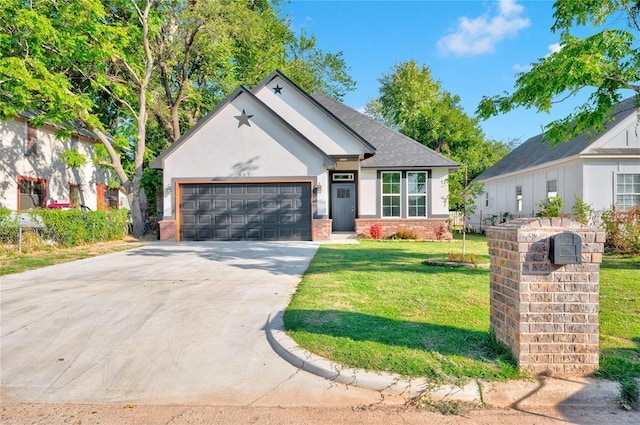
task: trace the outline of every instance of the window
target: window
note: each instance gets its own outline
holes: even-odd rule
[[[354,179],[354,173],[337,173],[333,174],[332,179],[334,181],[353,181]]]
[[[76,184],[69,184],[69,199],[70,203],[77,206],[80,205],[80,186]]]
[[[515,190],[516,200],[516,211],[518,212],[522,212],[523,208],[522,186],[516,186]]]
[[[426,217],[426,203],[427,181],[427,172],[408,172],[407,177],[408,212],[408,217]]]
[[[401,193],[401,172],[384,172],[381,174],[382,180],[382,217],[400,217]]]
[[[487,192],[485,192],[485,207],[489,207],[489,193]]]
[[[36,130],[33,126],[27,125],[27,136],[25,148],[25,156],[37,156],[37,147],[38,143],[37,139]]]
[[[624,210],[640,206],[640,174],[618,174],[617,177],[616,204],[618,208]]]
[[[28,177],[18,176],[19,202],[18,209],[23,210],[40,207],[45,207],[46,197],[46,180]]]
[[[73,149],[78,149],[78,143],[79,141],[78,136],[74,136],[76,135],[70,137],[70,148]]]
[[[547,199],[549,199],[558,195],[557,190],[557,182],[554,178],[554,180],[549,180],[546,182],[547,190]]]
[[[101,184],[97,184],[98,210],[106,210],[112,208],[118,208],[118,199],[119,193],[118,189],[113,189]]]

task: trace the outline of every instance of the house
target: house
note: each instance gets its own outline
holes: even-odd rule
[[[606,130],[596,135],[582,135],[554,147],[545,141],[543,134],[530,138],[476,178],[484,187],[484,193],[476,201],[476,212],[469,220],[468,226],[478,229],[483,225],[499,222],[509,215],[515,217],[533,217],[539,210],[539,203],[557,195],[564,200],[564,214],[570,214],[574,205],[574,195],[578,196],[596,212],[601,212],[615,206],[622,209],[640,206],[640,128],[638,124],[638,105],[633,97],[616,105],[612,112],[613,118],[606,126]]]
[[[93,210],[119,206],[126,202],[126,198],[117,190],[108,188],[109,175],[107,171],[98,168],[91,160],[97,139],[93,133],[79,126],[74,126],[72,136],[67,140],[61,140],[55,136],[59,129],[50,125],[36,128],[29,123],[34,114],[26,112],[6,122],[0,122],[0,201],[0,207],[16,211],[56,204],[64,204],[69,203],[86,206]],[[85,164],[79,167],[69,168],[61,156],[68,149],[75,149],[86,158]]]
[[[238,88],[154,161],[152,166],[164,170],[164,212],[160,224],[162,240],[327,240],[333,232],[354,232],[368,236],[372,224],[379,224],[387,237],[402,229],[412,230],[419,238],[436,239],[448,236],[447,176],[458,164],[415,141],[377,123],[368,117],[321,94],[309,95],[280,72],[275,71],[253,89]]]

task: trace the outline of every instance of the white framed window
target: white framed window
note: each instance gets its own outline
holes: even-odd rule
[[[549,199],[557,196],[558,195],[557,190],[557,180],[553,179],[555,180],[547,180],[546,184],[547,190],[547,199]]]
[[[427,172],[407,172],[407,189],[408,217],[426,217],[427,213],[427,201],[426,197],[427,191]]]
[[[489,194],[487,190],[485,193],[485,207],[489,207]]]
[[[333,182],[334,181],[354,181],[354,173],[334,173],[332,177]]]
[[[382,217],[400,217],[401,215],[400,207],[401,203],[401,172],[381,172],[382,188]]]
[[[616,206],[623,210],[629,209],[640,206],[640,174],[617,174],[616,183]]]
[[[516,207],[516,211],[518,212],[522,212],[523,208],[523,203],[522,186],[517,186],[515,187]]]

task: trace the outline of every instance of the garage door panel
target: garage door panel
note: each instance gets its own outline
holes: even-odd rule
[[[253,183],[249,184],[237,183],[208,183],[204,184],[183,184],[181,192],[181,239],[186,240],[311,240],[311,185],[307,183]]]

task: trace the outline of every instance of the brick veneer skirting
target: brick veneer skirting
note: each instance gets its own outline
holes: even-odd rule
[[[370,229],[372,225],[377,224],[381,225],[384,238],[391,238],[401,229],[409,230],[416,233],[418,240],[448,240],[452,239],[452,235],[448,229],[448,218],[403,219],[361,218],[356,220],[356,234],[361,237],[370,237]]]
[[[491,260],[490,283],[490,325],[498,340],[510,347],[520,367],[534,374],[543,373],[558,376],[580,376],[590,374],[597,370],[599,363],[598,313],[599,309],[599,264],[602,260],[605,237],[604,230],[585,227],[568,219],[554,218],[528,219],[516,220],[488,228],[486,232]],[[549,250],[552,236],[569,231],[582,237],[581,264],[555,265],[549,259]]]
[[[312,241],[323,241],[331,239],[332,227],[332,219],[312,219]]]
[[[169,241],[174,242],[177,240],[176,231],[176,224],[175,220],[162,220],[159,222],[160,234],[160,241]]]

